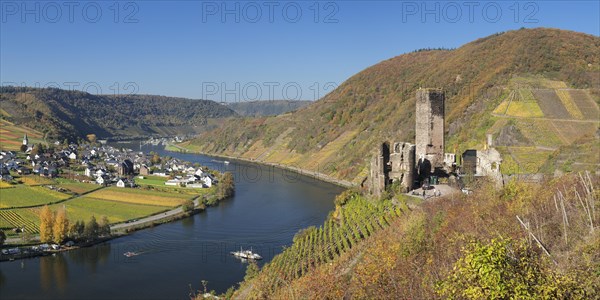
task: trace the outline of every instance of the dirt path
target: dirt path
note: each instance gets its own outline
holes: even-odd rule
[[[600,121],[598,120],[583,120],[571,119],[557,118],[537,117],[528,117],[514,116],[510,116],[494,113],[491,114],[496,117],[505,118],[526,119],[539,120],[558,121],[562,121],[580,123],[600,123]]]

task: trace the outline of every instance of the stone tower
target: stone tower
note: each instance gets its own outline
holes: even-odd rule
[[[419,173],[422,177],[427,176],[437,168],[442,168],[444,159],[444,137],[445,103],[445,95],[442,89],[420,89],[416,92],[416,126],[415,130],[416,136],[416,143],[415,154]]]

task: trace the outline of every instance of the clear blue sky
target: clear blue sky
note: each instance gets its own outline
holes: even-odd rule
[[[104,94],[118,92],[126,94],[131,92],[232,101],[242,101],[260,98],[314,99],[325,94],[330,87],[340,84],[354,74],[378,62],[419,48],[434,47],[456,48],[472,40],[498,32],[527,27],[552,27],[600,35],[600,7],[598,1],[472,2],[416,1],[338,1],[325,2],[303,1],[274,2],[214,1],[146,1],[122,2],[106,1],[86,2],[2,1],[0,40],[0,81],[3,85],[54,86],[86,90],[94,94],[99,87]]]

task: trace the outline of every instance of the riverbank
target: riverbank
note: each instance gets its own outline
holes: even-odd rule
[[[201,197],[196,197],[193,201],[195,208],[190,211],[184,211],[181,206],[165,212],[145,217],[132,222],[116,224],[111,226],[111,235],[71,246],[70,247],[62,246],[58,249],[54,250],[41,251],[31,250],[37,245],[39,245],[39,235],[31,239],[38,242],[19,244],[14,242],[22,239],[7,239],[7,243],[2,247],[3,249],[14,248],[19,248],[21,251],[17,254],[0,254],[0,262],[51,255],[55,253],[73,250],[93,246],[114,239],[125,236],[134,232],[148,228],[186,218],[205,211],[207,206],[202,201]],[[227,197],[218,199],[216,203],[227,199]]]
[[[338,179],[328,175],[322,173],[299,168],[283,164],[269,162],[258,160],[232,156],[217,154],[207,153],[199,151],[192,151],[186,148],[172,144],[170,144],[165,147],[165,151],[177,152],[202,155],[219,158],[235,160],[260,164],[279,168],[294,172],[295,173],[313,178],[330,183],[346,188],[350,188],[358,186],[354,183],[349,181]],[[178,149],[182,151],[174,151]]]

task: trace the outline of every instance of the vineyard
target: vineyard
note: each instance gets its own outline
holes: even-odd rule
[[[193,196],[189,194],[170,193],[158,191],[135,189],[126,189],[114,187],[109,187],[91,193],[86,195],[84,198],[92,198],[102,200],[126,203],[133,204],[166,207],[174,207],[182,204],[184,200],[193,198]]]
[[[35,222],[39,219],[30,211],[26,209],[21,209],[19,210],[6,210],[0,211],[0,229],[5,230],[9,230],[15,228],[25,228],[25,231],[31,233],[35,234],[39,233],[39,225]]]
[[[353,193],[347,199],[347,203],[342,206],[338,206],[335,213],[324,222],[326,223],[318,228],[311,227],[297,234],[292,245],[274,258],[269,264],[265,265],[255,285],[254,291],[272,291],[282,284],[298,278],[319,265],[330,262],[356,245],[361,241],[382,228],[386,227],[396,218],[402,214],[402,209],[394,205],[389,200],[375,202]]]
[[[49,188],[41,186],[31,186],[19,185],[12,188],[0,189],[0,208],[13,208],[34,206],[47,204],[70,198],[72,196],[57,191],[51,190]]]

